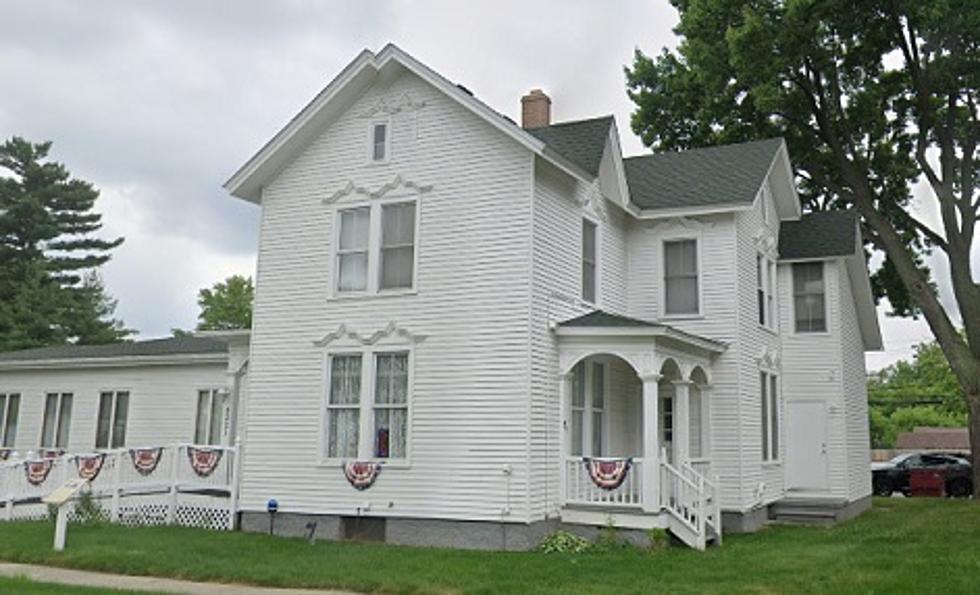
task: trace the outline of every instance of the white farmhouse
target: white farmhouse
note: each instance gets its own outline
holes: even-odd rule
[[[328,538],[366,533],[390,542],[500,548],[528,548],[559,523],[669,529],[692,546],[702,547],[722,530],[754,530],[773,517],[832,520],[855,514],[871,504],[863,351],[882,347],[855,215],[845,212],[802,215],[785,144],[777,139],[677,153],[623,158],[613,117],[552,124],[549,98],[537,89],[523,98],[521,127],[391,44],[376,54],[365,50],[225,184],[230,193],[262,208],[241,492],[242,527],[265,531],[267,499],[279,501],[281,521],[298,528],[313,520]]]
[[[225,184],[229,192],[262,208],[253,328],[248,332],[116,346],[54,348],[0,355],[0,444],[8,453],[58,448],[80,451],[171,443],[242,444],[230,493],[244,530],[268,531],[267,501],[278,501],[276,532],[295,535],[311,529],[324,538],[369,537],[396,543],[503,549],[529,548],[560,526],[592,531],[611,522],[625,530],[665,528],[693,547],[703,548],[727,531],[753,531],[772,519],[830,522],[857,514],[871,505],[864,352],[882,347],[856,216],[848,211],[802,215],[786,146],[780,138],[676,153],[623,157],[613,117],[552,124],[549,98],[537,89],[523,98],[520,126],[391,44],[376,54],[365,50]]]

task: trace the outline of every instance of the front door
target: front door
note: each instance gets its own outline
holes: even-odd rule
[[[808,491],[826,491],[828,487],[827,434],[827,415],[825,403],[817,401],[787,401],[785,409],[786,416],[787,488]]]

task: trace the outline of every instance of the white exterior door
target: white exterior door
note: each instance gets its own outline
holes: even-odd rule
[[[827,413],[825,403],[814,401],[787,401],[785,407],[786,418],[787,488],[810,491],[826,491],[828,487],[827,428]]]

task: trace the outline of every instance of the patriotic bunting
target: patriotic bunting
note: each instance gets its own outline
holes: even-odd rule
[[[53,463],[53,459],[43,459],[39,460],[26,461],[24,463],[27,480],[32,486],[37,486],[43,483],[50,473]]]
[[[163,447],[150,447],[152,448],[130,449],[129,452],[134,467],[139,474],[143,476],[148,476],[153,473],[159,463],[163,449]]]
[[[42,449],[40,452],[41,458],[46,459],[54,459],[58,458],[62,456],[66,453],[66,450],[61,448],[51,448],[49,449]]]
[[[74,457],[79,478],[90,481],[94,481],[98,476],[103,466],[105,458],[105,453],[98,453],[89,455],[78,455]]]
[[[356,462],[351,462],[343,463],[343,471],[348,482],[356,489],[360,491],[366,490],[372,486],[381,471],[382,463],[378,462]]]
[[[596,486],[604,490],[611,491],[619,488],[625,480],[632,465],[632,458],[596,458],[584,457],[583,462],[591,479]]]
[[[211,475],[222,458],[223,450],[216,448],[202,448],[187,446],[187,453],[191,466],[196,474],[201,478],[205,478]]]

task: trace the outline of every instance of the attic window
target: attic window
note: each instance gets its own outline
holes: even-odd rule
[[[388,156],[388,124],[384,122],[372,124],[372,161],[377,162],[386,161]]]

